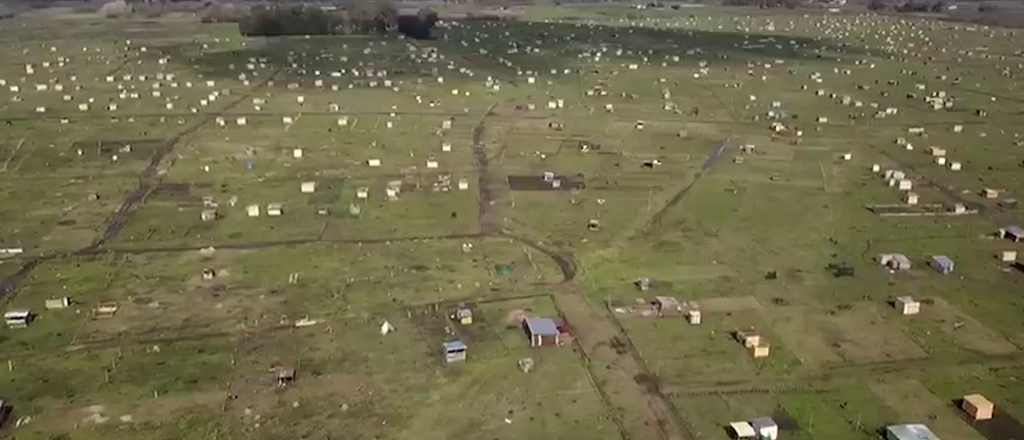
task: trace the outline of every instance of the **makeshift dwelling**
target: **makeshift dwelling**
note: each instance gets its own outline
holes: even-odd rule
[[[1000,256],[1000,260],[1004,262],[1015,262],[1017,259],[1017,251],[1013,250],[1009,251],[1002,251]]]
[[[953,161],[949,163],[949,167],[951,171],[958,171],[962,170],[962,163],[957,161]]]
[[[119,308],[118,304],[113,301],[103,301],[98,303],[93,310],[93,318],[100,319],[111,318],[115,315]]]
[[[910,259],[903,254],[897,253],[891,254],[883,254],[879,255],[878,260],[879,264],[887,267],[892,270],[899,271],[906,271],[911,269],[912,265]]]
[[[751,357],[756,359],[761,358],[768,357],[770,353],[770,344],[764,341],[760,341],[757,345],[747,347],[748,352]]]
[[[886,427],[885,432],[885,440],[940,440],[928,427],[922,424],[904,424],[902,425],[891,425]]]
[[[693,325],[699,325],[701,322],[701,314],[700,310],[691,308],[691,309],[687,311],[686,317],[688,322]]]
[[[902,315],[912,315],[920,313],[920,302],[915,300],[912,296],[901,296],[896,298],[894,303],[897,310],[900,310]]]
[[[369,167],[380,167],[381,165],[381,160],[379,159],[369,159],[367,163]]]
[[[682,306],[676,298],[665,296],[656,296],[653,302],[659,316],[676,316],[681,315],[684,311]]]
[[[300,186],[300,189],[301,193],[314,193],[316,190],[316,182],[314,181],[308,181],[306,182],[302,182]]]
[[[1012,241],[1017,242],[1024,240],[1024,230],[1019,227],[1014,225],[1015,226],[1009,226],[1004,228],[1000,228],[998,234],[1000,238],[1008,239]]]
[[[466,361],[467,347],[460,339],[443,343],[443,351],[447,363],[458,362]]]
[[[905,203],[908,205],[917,205],[919,202],[919,196],[917,193],[913,192],[907,192],[905,195]]]
[[[53,310],[62,309],[69,307],[71,303],[69,297],[65,297],[59,298],[53,298],[45,300],[45,308],[49,310]]]
[[[748,422],[742,421],[738,422],[733,422],[729,424],[729,432],[731,436],[735,439],[744,439],[757,437],[754,429]]]
[[[939,157],[946,156],[946,152],[947,153],[945,149],[934,146],[930,146],[928,149],[928,153],[932,156],[935,157]]]
[[[33,318],[31,311],[27,309],[20,309],[18,310],[12,310],[5,313],[4,316],[6,323],[9,328],[23,328],[27,327]]]
[[[778,425],[769,417],[759,417],[749,421],[750,425],[754,430],[758,437],[769,440],[776,440],[778,437]]]
[[[898,190],[903,191],[910,191],[913,187],[913,182],[910,180],[905,179],[901,180],[898,180]]]
[[[981,190],[981,194],[984,198],[989,199],[997,199],[1000,195],[1000,191],[995,189],[985,188]]]
[[[202,279],[205,280],[212,280],[212,279],[216,278],[216,272],[214,269],[210,268],[205,268],[202,272]]]
[[[945,275],[952,273],[954,269],[954,262],[949,257],[942,255],[937,255],[932,257],[932,265],[934,269],[941,273]]]
[[[201,220],[204,221],[212,221],[216,219],[217,217],[217,211],[214,209],[206,209],[202,211],[201,212]]]
[[[634,285],[642,292],[649,290],[650,286],[650,279],[646,277],[641,277],[634,281]]]
[[[267,205],[266,210],[268,216],[282,216],[283,212],[282,204],[278,203],[271,203]]]
[[[734,337],[746,347],[748,348],[759,345],[762,341],[762,337],[759,332],[752,328],[745,330],[737,330]]]
[[[278,387],[285,387],[291,384],[295,381],[296,377],[296,373],[293,368],[279,367],[275,367],[274,370],[275,379]]]
[[[988,420],[993,417],[994,407],[993,403],[980,394],[971,394],[963,397],[961,404],[961,409],[973,420]]]
[[[531,317],[523,320],[522,325],[530,340],[531,347],[538,347],[548,345],[558,345],[560,333],[556,324],[553,320],[546,318]]]
[[[456,319],[460,324],[465,325],[469,325],[473,323],[473,314],[471,309],[465,308],[459,308],[456,312]]]
[[[248,205],[246,209],[248,217],[259,217],[260,215],[260,205],[254,204],[252,205]]]

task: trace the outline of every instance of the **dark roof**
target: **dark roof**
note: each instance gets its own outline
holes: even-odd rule
[[[534,335],[558,335],[559,333],[557,326],[554,321],[548,318],[527,318],[525,322],[530,333]]]

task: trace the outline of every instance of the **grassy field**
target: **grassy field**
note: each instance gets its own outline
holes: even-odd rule
[[[0,246],[24,251],[0,260],[0,289],[6,310],[31,309],[36,318],[26,329],[0,328],[0,396],[13,412],[3,432],[19,439],[210,439],[465,438],[726,439],[728,422],[772,415],[787,438],[872,439],[889,423],[926,423],[941,439],[982,439],[951,404],[964,394],[982,392],[1007,415],[1024,418],[1024,394],[1014,373],[1024,364],[1023,271],[996,256],[1023,246],[994,236],[997,229],[1024,220],[1022,208],[1008,201],[1024,192],[1020,34],[1000,28],[863,14],[697,7],[639,9],[602,5],[525,6],[515,21],[446,21],[429,41],[388,36],[243,38],[232,24],[202,24],[194,17],[104,19],[57,9],[37,10],[0,23]],[[525,313],[555,318],[572,337],[563,347],[531,347],[516,318]],[[642,316],[655,295],[698,303],[704,322]],[[753,360],[732,333],[753,327],[772,345],[769,357]],[[882,177],[885,170],[904,171],[921,206],[908,209],[903,193]],[[469,345],[467,362],[446,364],[441,344],[456,337]],[[904,253],[914,264],[908,272],[890,272],[875,260],[881,253]],[[904,317],[890,303],[905,294],[922,300],[921,313]],[[927,265],[934,254],[955,260],[954,272],[944,276]],[[462,306],[474,311],[474,324],[460,325],[449,316]],[[275,368],[294,368],[294,384],[277,386]],[[880,216],[874,207],[938,215]],[[64,297],[71,307],[47,310],[46,300]],[[100,304],[118,307],[112,317],[97,317]],[[932,146],[946,149],[944,165],[928,152]],[[529,356],[536,367],[524,374],[516,364]],[[641,293],[633,282],[649,277],[651,289]],[[930,95],[953,103],[933,110]],[[999,190],[997,199],[982,197],[983,188]],[[969,213],[950,215],[958,203]]]

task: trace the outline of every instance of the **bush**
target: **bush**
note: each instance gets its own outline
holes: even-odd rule
[[[998,8],[993,4],[987,3],[980,3],[978,7],[978,11],[984,13],[989,13],[996,12]]]

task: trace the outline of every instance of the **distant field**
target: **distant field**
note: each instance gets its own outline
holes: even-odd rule
[[[787,439],[873,439],[889,423],[926,423],[942,439],[976,439],[981,435],[958,416],[953,400],[982,392],[1006,415],[1024,418],[1024,394],[1013,373],[1022,366],[1024,270],[999,256],[1024,246],[995,236],[996,229],[1024,222],[1019,196],[1024,193],[1020,34],[1007,29],[860,13],[700,7],[636,9],[614,4],[517,7],[514,21],[452,20],[435,29],[436,39],[417,41],[394,36],[242,38],[233,24],[202,24],[194,17],[104,19],[67,10],[38,10],[0,23],[0,246],[24,252],[0,259],[0,287],[6,311],[28,309],[37,316],[26,329],[0,328],[2,398],[12,412],[3,432],[17,439],[198,439],[463,438],[726,439],[728,422],[773,416]],[[532,347],[517,319],[531,314],[560,323],[562,347]],[[646,316],[656,295],[674,297],[703,312],[699,326],[676,317]],[[754,360],[733,333],[754,327],[771,346],[769,357]],[[903,253],[914,263],[908,271],[892,272],[876,261],[882,253]],[[466,362],[446,364],[441,343],[457,339],[468,345]],[[921,300],[921,313],[903,316],[891,303],[906,294]],[[954,272],[943,276],[927,263],[937,254],[955,260]],[[894,211],[970,214],[881,216],[877,204]],[[295,382],[279,387],[274,372],[294,368]],[[451,318],[461,307],[473,310],[472,325]],[[70,298],[67,309],[46,309],[47,299]],[[908,184],[884,179],[887,170],[903,172]],[[918,207],[905,206],[908,191],[918,195]],[[528,357],[534,366],[527,374],[517,364]]]

